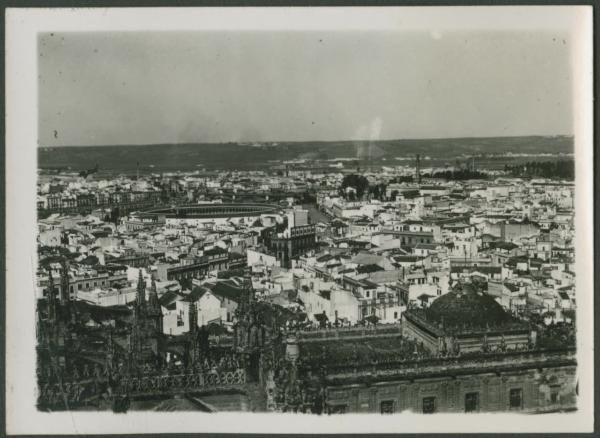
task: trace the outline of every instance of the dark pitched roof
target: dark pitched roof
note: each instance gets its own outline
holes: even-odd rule
[[[244,289],[238,287],[230,281],[218,281],[215,285],[211,287],[212,293],[216,296],[222,298],[226,298],[230,300],[235,302],[239,302]]]
[[[568,294],[567,293],[563,291],[559,291],[558,293],[561,299],[566,300],[570,299],[569,298]]]
[[[357,268],[357,272],[361,274],[364,273],[370,273],[378,271],[382,271],[385,269],[380,266],[376,264],[369,264],[365,265],[362,265]]]
[[[228,253],[228,251],[224,249],[217,246],[214,247],[214,248],[204,251],[204,255],[215,255],[219,254]]]
[[[173,291],[166,291],[159,299],[160,306],[167,307],[179,299],[180,295]]]
[[[198,286],[194,287],[190,294],[186,296],[185,300],[191,302],[195,302],[199,300],[205,293],[209,291],[209,289],[202,287]]]
[[[517,292],[519,289],[519,287],[513,283],[505,282],[504,285],[506,288],[512,292]]]
[[[395,262],[398,263],[406,262],[410,263],[414,263],[420,260],[421,260],[421,258],[417,256],[411,255],[397,255],[399,256],[394,256],[392,257]]]
[[[324,254],[316,259],[317,262],[326,262],[334,258],[334,256],[330,254]]]
[[[235,252],[230,252],[229,254],[229,258],[232,259],[242,259],[246,258],[246,255]]]

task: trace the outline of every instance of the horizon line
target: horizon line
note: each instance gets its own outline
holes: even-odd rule
[[[347,140],[296,140],[292,141],[286,140],[258,140],[203,142],[151,143],[134,143],[79,145],[38,145],[37,149],[48,148],[73,148],[96,147],[139,146],[169,146],[192,145],[231,145],[229,144],[242,145],[255,143],[262,144],[272,143],[281,144],[314,143],[369,143],[399,141],[414,141],[437,140],[485,139],[496,138],[511,138],[534,137],[563,137],[574,138],[574,134],[527,134],[525,135],[487,136],[471,136],[406,138],[379,139]]]

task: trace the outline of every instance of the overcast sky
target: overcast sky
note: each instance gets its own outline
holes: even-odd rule
[[[356,32],[280,32],[232,31],[228,32],[80,33],[40,34],[38,41],[39,59],[39,142],[40,146],[135,144],[198,142],[338,140],[573,134],[570,52],[571,43],[565,33],[541,31]]]

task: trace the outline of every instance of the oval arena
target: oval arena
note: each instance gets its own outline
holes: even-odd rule
[[[169,207],[149,210],[144,213],[151,214],[163,215],[167,218],[180,219],[209,219],[239,217],[253,217],[265,214],[275,214],[279,209],[278,205],[268,204],[199,204],[201,205]]]
[[[235,204],[206,204],[186,206],[165,207],[148,210],[142,214],[147,217],[163,218],[167,225],[174,225],[184,223],[190,225],[198,225],[212,222],[217,224],[224,223],[230,219],[235,218],[242,221],[258,217],[262,215],[277,214],[280,209],[279,206],[271,204],[246,204],[239,203]]]

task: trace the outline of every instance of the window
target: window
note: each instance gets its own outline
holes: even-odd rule
[[[394,401],[392,400],[385,400],[387,401],[382,401],[380,404],[380,408],[381,414],[390,414],[394,413],[395,409],[394,408]]]
[[[398,312],[394,312],[394,319],[397,319],[398,317]]]
[[[370,296],[370,292],[368,291],[366,291],[366,297],[369,298]]]
[[[424,397],[422,401],[422,411],[424,414],[428,414],[436,412],[435,411],[435,397]]]
[[[89,289],[89,283],[86,283],[86,287],[85,285],[86,289]]]
[[[554,404],[555,403],[559,403],[560,401],[560,393],[559,395],[560,390],[560,386],[558,385],[554,385],[550,387],[551,392],[550,393],[550,402]]]
[[[82,288],[82,284],[80,284],[82,283],[78,284],[78,290],[81,290]]]
[[[465,412],[477,412],[479,409],[479,395],[476,391],[472,393],[466,393],[465,396]]]
[[[520,388],[512,388],[514,389],[510,389],[509,396],[509,405],[510,409],[522,409],[522,389]]]

